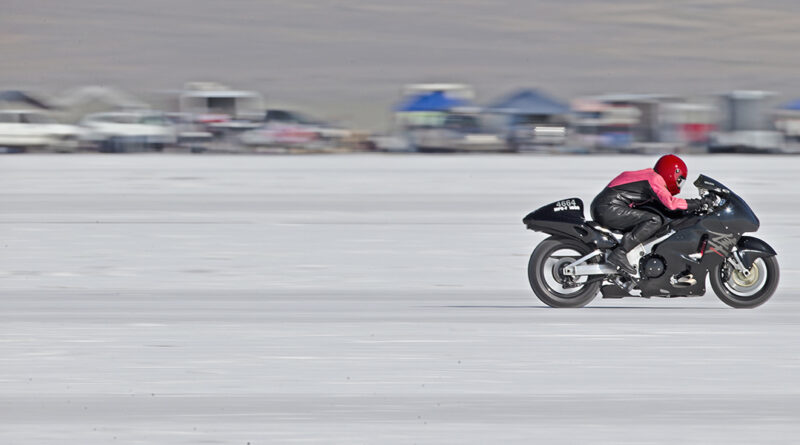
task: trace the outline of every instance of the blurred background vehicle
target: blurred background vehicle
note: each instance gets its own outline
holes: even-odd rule
[[[178,108],[180,112],[193,115],[196,121],[206,123],[220,123],[233,120],[256,121],[261,119],[265,108],[263,96],[259,92],[243,90],[235,90],[215,82],[188,82],[178,97]]]
[[[216,82],[187,82],[177,96],[177,110],[183,121],[195,124],[193,134],[199,134],[203,132],[211,135],[216,145],[225,147],[229,150],[237,144],[238,138],[242,133],[260,127],[264,114],[265,104],[263,96],[258,92],[246,90],[236,90]]]
[[[573,140],[576,145],[595,150],[619,150],[629,148],[633,141],[633,127],[638,122],[640,113],[637,109],[631,106],[611,105],[592,99],[578,99],[573,102],[572,108],[574,112],[574,129]]]
[[[85,143],[103,152],[126,152],[155,150],[159,151],[170,145],[174,145],[177,141],[177,133],[174,125],[163,112],[145,110],[138,111],[124,111],[88,114],[80,122],[80,126],[86,130],[83,136]]]
[[[74,126],[64,124],[60,121],[57,107],[37,95],[18,90],[0,91],[0,152],[21,152],[31,150],[73,151],[79,148],[80,129]]]
[[[715,108],[707,98],[690,98],[661,94],[609,94],[577,99],[573,103],[575,133],[574,140],[576,144],[602,151],[612,151],[646,153],[681,151],[705,151],[711,134],[717,127],[718,116]]]
[[[719,131],[711,134],[707,150],[712,153],[747,152],[781,152],[785,150],[784,134],[780,132],[773,121],[774,117],[768,112],[774,108],[777,93],[765,91],[751,91],[741,90],[721,95],[719,108],[721,115]]]
[[[319,135],[321,139],[334,141],[346,139],[353,135],[353,131],[295,111],[276,109],[270,109],[265,112],[265,124],[278,123],[302,126],[314,131]]]
[[[448,112],[454,109],[462,107],[475,107],[473,100],[475,96],[473,87],[469,85],[456,83],[429,83],[425,84],[410,84],[403,87],[400,102],[393,107],[393,131],[402,134],[418,128],[441,126]]]
[[[296,111],[277,109],[268,109],[264,115],[263,124],[258,128],[244,132],[238,137],[241,143],[248,146],[304,146],[308,148],[341,147],[348,139],[353,137],[353,131],[330,124]]]
[[[33,150],[49,150],[61,152],[75,151],[79,148],[81,129],[73,125],[61,124],[49,112],[36,110],[24,110],[0,109],[0,150],[4,152],[19,152]]]
[[[174,128],[176,133],[176,145],[189,149],[192,152],[198,153],[208,150],[214,141],[214,135],[204,127],[205,126],[194,121],[193,115],[186,113],[173,112],[164,114],[171,124]]]
[[[533,150],[541,146],[558,146],[566,144],[570,109],[568,105],[536,89],[521,89],[501,97],[487,105],[483,112],[495,119],[510,151]]]
[[[239,136],[239,141],[246,146],[274,146],[278,147],[303,146],[310,148],[316,148],[322,146],[322,141],[318,133],[312,129],[301,125],[276,122],[267,123],[257,129],[246,131]]]
[[[662,105],[659,117],[659,136],[661,142],[670,143],[680,146],[689,147],[694,151],[705,151],[709,142],[711,135],[718,127],[718,119],[717,110],[710,104],[704,103],[670,102]]]
[[[411,84],[404,87],[400,103],[393,107],[393,129],[394,137],[399,140],[389,145],[396,146],[406,146],[415,151],[454,151],[474,149],[484,149],[487,144],[498,145],[500,140],[495,137],[489,140],[483,137],[483,127],[477,115],[478,110],[472,101],[474,90],[470,85],[454,83],[432,83],[428,84]],[[497,146],[491,149],[501,149]]]
[[[773,110],[774,127],[784,135],[784,142],[783,151],[789,153],[800,153],[800,99],[795,99]]]
[[[444,118],[442,124],[413,130],[411,134],[411,140],[419,152],[479,151],[503,151],[508,149],[499,135],[487,129],[481,119],[477,109],[471,112],[465,110],[449,112]]]

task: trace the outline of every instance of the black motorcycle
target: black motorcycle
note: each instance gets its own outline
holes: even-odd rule
[[[641,297],[676,297],[701,296],[705,294],[706,275],[710,275],[711,288],[723,302],[735,308],[754,308],[766,302],[776,290],[779,280],[779,267],[774,249],[760,239],[742,234],[759,230],[760,221],[744,200],[716,180],[701,174],[694,183],[701,196],[711,195],[715,204],[689,215],[666,212],[653,207],[648,210],[660,212],[665,224],[653,237],[628,253],[628,260],[636,271],[632,276],[605,262],[608,253],[616,247],[623,233],[606,228],[595,222],[585,220],[583,202],[577,198],[562,200],[543,207],[527,215],[523,220],[528,229],[551,234],[533,250],[528,266],[529,282],[536,296],[547,305],[554,307],[583,307],[595,298],[599,290],[604,298]]]

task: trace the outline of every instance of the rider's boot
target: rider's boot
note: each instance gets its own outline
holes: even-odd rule
[[[614,250],[610,252],[607,258],[607,262],[613,265],[619,270],[621,270],[630,275],[636,275],[636,269],[628,262],[627,253],[637,245],[638,241],[629,233],[626,233],[623,237],[619,245]]]

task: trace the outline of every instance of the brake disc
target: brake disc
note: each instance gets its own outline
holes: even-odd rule
[[[749,270],[747,277],[740,271],[734,270],[731,275],[731,280],[735,285],[740,287],[747,288],[752,286],[758,282],[759,276],[759,269],[754,263]]]

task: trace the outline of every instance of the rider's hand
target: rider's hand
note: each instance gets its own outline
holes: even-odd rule
[[[707,211],[714,208],[716,202],[716,198],[710,194],[707,194],[700,200],[701,202],[700,208],[704,211]]]
[[[691,199],[687,199],[687,213],[699,213],[706,212],[714,207],[716,200],[712,195],[708,194],[700,198]]]
[[[700,199],[694,198],[696,199],[687,199],[686,201],[687,203],[687,207],[686,212],[689,213],[694,213],[702,209],[704,201],[704,199]]]

